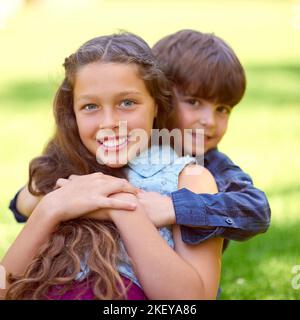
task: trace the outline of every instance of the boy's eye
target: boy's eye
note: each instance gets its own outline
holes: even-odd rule
[[[83,106],[83,110],[88,111],[96,110],[98,107],[96,104],[87,104]]]
[[[133,106],[135,103],[134,101],[126,99],[127,100],[123,100],[120,104],[120,108],[121,107],[125,109],[127,109]]]
[[[194,98],[188,98],[190,99],[186,99],[185,102],[191,105],[196,107],[200,105],[200,104],[199,100],[198,100]]]
[[[228,106],[219,106],[217,109],[218,112],[225,115],[229,115],[231,111],[231,108]]]

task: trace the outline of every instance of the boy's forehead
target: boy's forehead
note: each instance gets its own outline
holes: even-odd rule
[[[193,91],[189,89],[184,89],[173,86],[173,91],[176,97],[180,99],[181,98],[188,98],[186,97],[209,101],[211,103],[217,105],[215,104],[220,104],[227,105],[229,104],[227,102],[223,101],[218,97],[214,96],[205,96],[201,95],[201,93]],[[232,106],[229,105],[231,108]]]
[[[207,98],[206,95],[203,94],[203,90],[197,86],[190,84],[191,85],[173,86],[173,90],[175,94],[176,95],[180,97],[192,97],[201,99],[205,99]]]

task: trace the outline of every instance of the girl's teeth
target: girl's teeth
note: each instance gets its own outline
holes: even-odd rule
[[[116,147],[125,143],[127,139],[128,138],[121,138],[117,140],[107,140],[102,143],[105,147]]]

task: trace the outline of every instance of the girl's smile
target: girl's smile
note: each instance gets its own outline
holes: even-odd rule
[[[129,137],[127,136],[123,137],[119,137],[115,136],[117,137],[107,137],[103,139],[97,139],[97,143],[98,142],[100,147],[105,151],[118,151],[122,149],[127,146],[129,139]]]

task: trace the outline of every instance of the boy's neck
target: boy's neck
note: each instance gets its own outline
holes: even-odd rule
[[[214,146],[216,147],[211,148],[204,153],[205,156],[211,152],[217,150],[218,150],[218,146]]]

